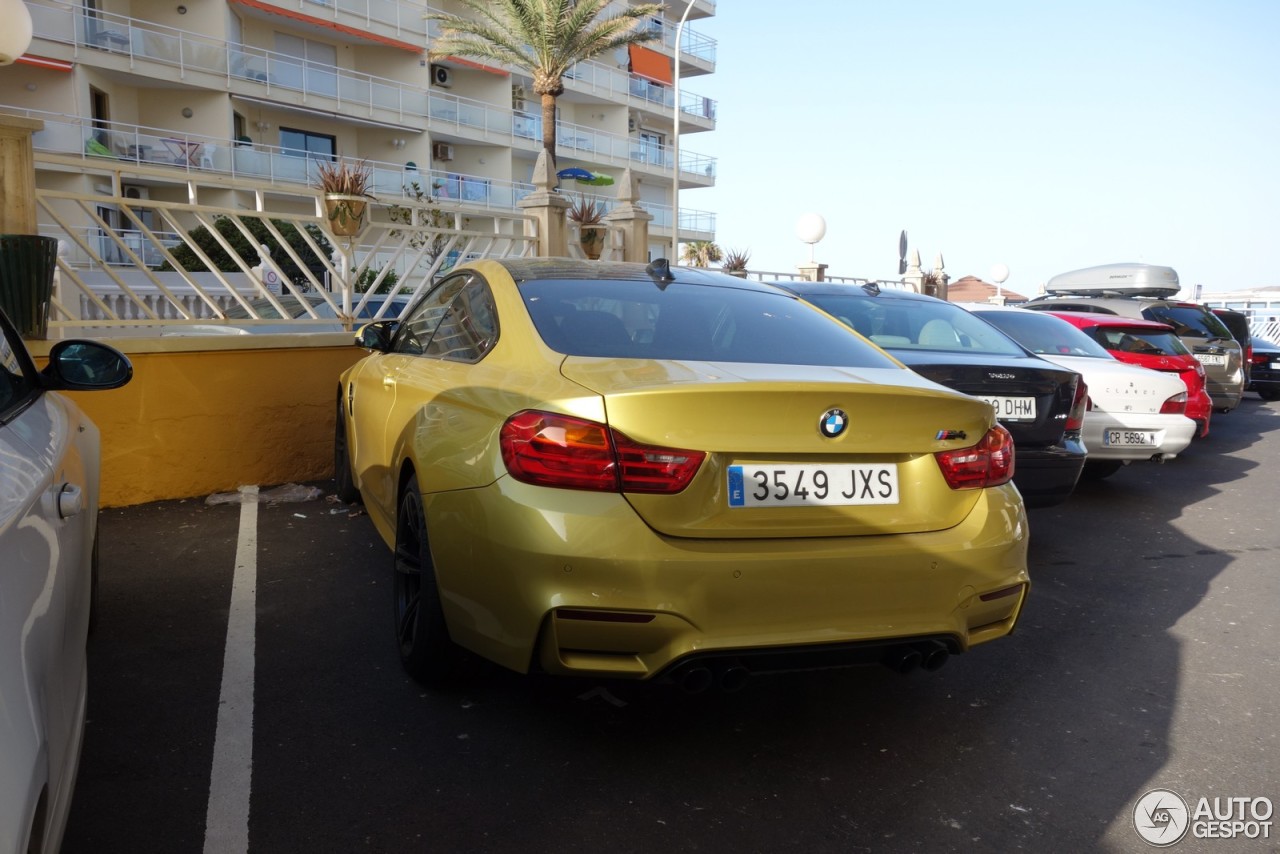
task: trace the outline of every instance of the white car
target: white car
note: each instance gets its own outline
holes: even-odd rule
[[[40,373],[8,318],[0,311],[0,854],[59,850],[75,783],[86,708],[86,648],[96,576],[99,475],[99,431],[70,400],[53,390],[113,389],[129,381],[133,370],[126,357],[109,346],[89,341],[62,341],[51,347],[49,365]]]
[[[974,304],[964,307],[995,326],[1040,357],[1080,373],[1088,387],[1088,402],[1081,434],[1088,453],[1083,475],[1095,478],[1107,477],[1133,461],[1172,459],[1189,445],[1197,431],[1196,423],[1185,415],[1188,389],[1176,374],[1168,374],[1121,362],[1073,325],[1050,314],[1012,307]]]

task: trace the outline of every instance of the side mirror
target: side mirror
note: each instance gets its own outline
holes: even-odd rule
[[[113,389],[123,386],[131,380],[133,373],[132,365],[126,356],[114,348],[96,341],[80,340],[60,341],[51,348],[47,365],[41,374],[43,387],[54,390],[88,391]]]
[[[381,352],[388,352],[399,322],[394,320],[383,320],[364,325],[356,332],[354,344],[360,347]]]

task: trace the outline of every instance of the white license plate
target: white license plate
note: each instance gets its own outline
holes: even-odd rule
[[[1027,397],[981,396],[982,399],[994,408],[997,419],[1003,421],[1034,421],[1036,417],[1036,402],[1034,397]]]
[[[1157,442],[1156,433],[1152,431],[1142,431],[1112,429],[1105,431],[1104,444],[1108,446],[1154,446]]]
[[[1204,365],[1217,366],[1225,366],[1227,363],[1226,357],[1222,355],[1206,354],[1196,353],[1194,357]]]
[[[898,466],[889,464],[829,465],[730,465],[727,472],[728,503],[730,508],[775,506],[833,506],[891,504],[899,504]]]
[[[1280,362],[1271,362],[1269,365],[1270,369],[1275,370],[1280,370]]]

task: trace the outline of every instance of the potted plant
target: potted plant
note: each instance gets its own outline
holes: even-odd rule
[[[51,237],[23,234],[2,234],[0,238],[0,306],[23,338],[46,339],[57,258],[58,241]]]
[[[602,222],[604,211],[603,205],[595,200],[588,200],[581,192],[567,211],[568,218],[579,225],[579,242],[583,252],[590,260],[598,260],[602,252],[607,228]]]
[[[372,168],[367,161],[352,162],[345,160],[318,161],[317,169],[320,188],[323,194],[330,231],[336,236],[353,236],[361,231],[368,202],[372,197],[369,190],[373,175]]]
[[[749,251],[743,250],[730,249],[723,254],[721,270],[739,278],[747,278],[747,267],[750,257]]]

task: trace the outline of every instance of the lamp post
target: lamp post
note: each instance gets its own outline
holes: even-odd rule
[[[10,65],[26,52],[30,45],[33,33],[32,18],[23,0],[0,0],[0,21],[4,21],[4,27],[0,29],[0,66]]]
[[[696,0],[689,0],[677,26],[674,49],[673,89],[674,109],[672,142],[673,164],[671,262],[678,263],[679,225],[679,186],[680,162],[679,145],[681,108],[680,95],[681,44],[683,27]]]
[[[1002,285],[1008,278],[1010,274],[1009,267],[1001,262],[993,266],[991,273],[993,282],[997,287],[996,294],[992,301],[997,304],[1003,305],[1005,301],[1002,291]]]

